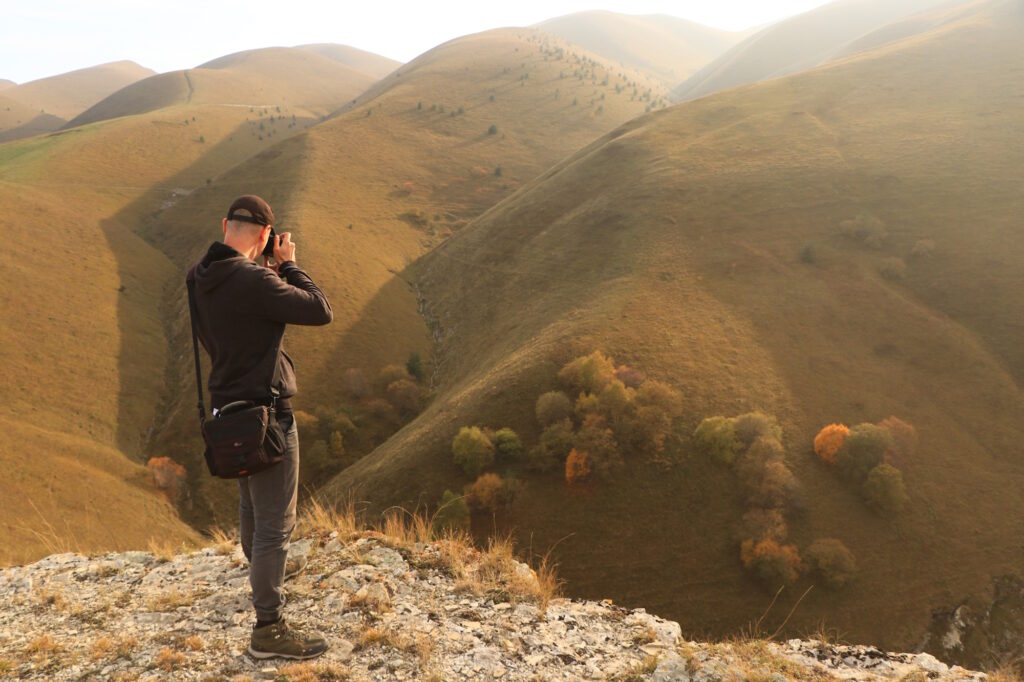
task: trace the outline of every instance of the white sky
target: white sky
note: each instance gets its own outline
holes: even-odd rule
[[[189,68],[223,55],[247,49],[324,42],[346,44],[404,62],[451,38],[501,26],[524,26],[569,13],[593,9],[605,9],[626,14],[666,14],[727,30],[743,30],[778,20],[826,4],[825,0],[478,0],[471,2],[433,1],[321,0],[3,0],[0,10],[0,77],[19,83],[111,61],[128,59],[159,72]]]

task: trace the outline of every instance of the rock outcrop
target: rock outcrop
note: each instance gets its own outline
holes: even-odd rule
[[[552,598],[549,583],[499,544],[481,553],[455,541],[423,543],[367,531],[344,533],[324,531],[292,544],[292,553],[309,559],[303,572],[287,583],[289,621],[324,633],[332,648],[321,658],[311,662],[255,661],[245,654],[252,620],[247,566],[237,545],[227,542],[188,554],[160,558],[148,552],[128,552],[89,557],[72,554],[53,555],[34,564],[0,570],[0,678],[59,680],[246,680],[349,680],[821,680],[924,679],[983,680],[986,675],[945,665],[928,654],[890,654],[866,647],[797,640],[781,643],[759,640],[712,644],[685,641],[677,623],[613,604]]]

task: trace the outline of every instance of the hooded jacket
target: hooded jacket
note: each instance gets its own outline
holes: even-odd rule
[[[290,261],[281,264],[277,272],[258,264],[224,243],[214,242],[185,280],[193,284],[197,336],[213,361],[208,383],[212,408],[218,408],[237,399],[267,403],[271,396],[271,383],[279,390],[278,410],[291,410],[290,399],[297,391],[293,363],[281,346],[286,324],[325,325],[333,320],[332,309],[324,294],[307,274]]]

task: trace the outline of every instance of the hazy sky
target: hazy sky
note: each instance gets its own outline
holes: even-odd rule
[[[359,0],[246,0],[4,0],[0,28],[0,78],[22,82],[106,62],[128,59],[159,72],[188,68],[220,56],[245,49],[323,42],[347,44],[405,62],[440,43],[462,35],[501,26],[524,26],[565,14],[590,9],[603,9],[630,14],[668,14],[727,30],[742,30],[793,15],[827,3],[823,0],[482,0],[472,2]]]

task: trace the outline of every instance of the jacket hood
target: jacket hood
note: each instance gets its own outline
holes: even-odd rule
[[[194,269],[194,279],[199,290],[206,292],[213,290],[252,261],[231,247],[221,242],[214,242]]]

